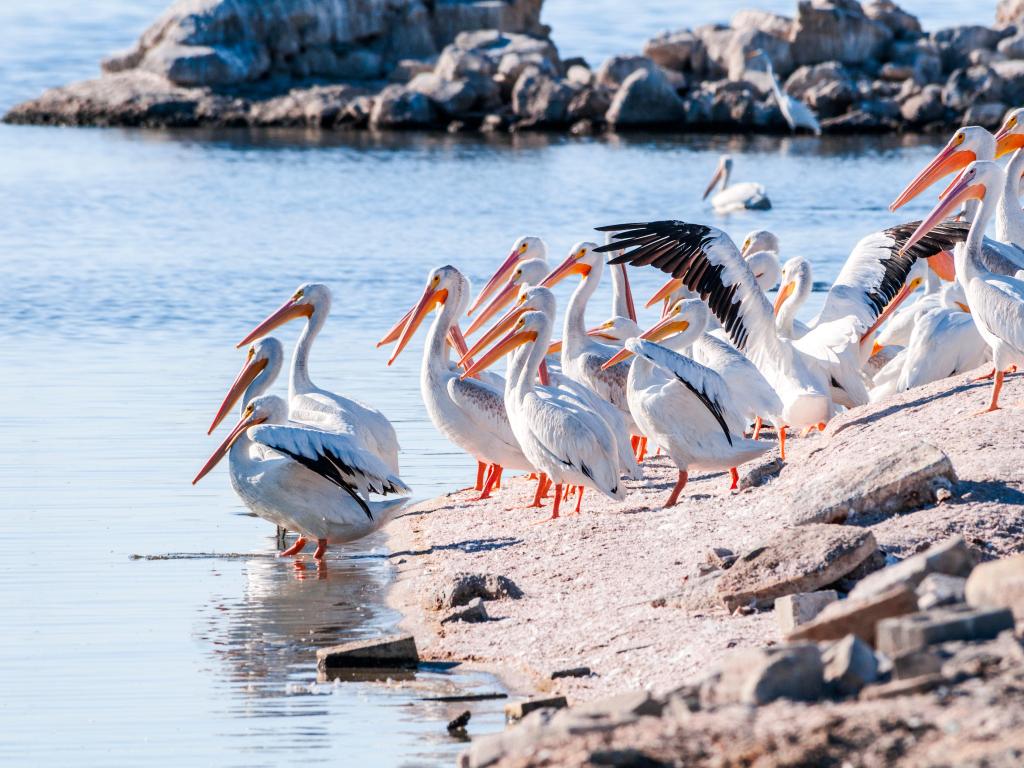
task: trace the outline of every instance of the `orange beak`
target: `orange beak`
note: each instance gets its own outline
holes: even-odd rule
[[[725,171],[725,166],[720,163],[704,192],[703,191],[702,200],[707,198],[716,185],[722,177]]]
[[[472,315],[475,310],[491,295],[518,263],[523,253],[521,249],[517,248],[512,250],[487,283],[471,305],[468,310],[467,315]]]
[[[950,282],[956,279],[954,257],[947,251],[941,251],[927,259],[928,266],[943,280]]]
[[[639,336],[640,339],[658,341],[686,330],[690,326],[688,321],[678,319],[678,311],[676,311],[661,320]],[[603,371],[631,357],[634,353],[624,347],[611,358],[601,367]]]
[[[300,304],[292,297],[258,325],[244,338],[235,347],[240,348],[256,339],[261,338],[280,326],[294,319],[311,316],[313,312],[313,306],[309,304]]]
[[[213,453],[192,481],[193,486],[214,468],[228,452],[236,440],[249,428],[265,421],[266,417],[254,418],[251,413],[242,417],[229,434]]]
[[[413,310],[411,308],[376,344],[377,349],[387,344],[395,342],[400,336],[402,331],[407,324],[409,319],[412,315]]]
[[[521,331],[513,329],[461,375],[462,379],[475,375],[515,349],[527,343],[536,341],[537,337],[536,331]]]
[[[566,278],[573,274],[589,275],[591,270],[590,266],[579,262],[582,254],[574,253],[568,256],[565,260],[554,269],[541,281],[540,286],[547,288],[551,288]]]
[[[960,170],[976,159],[975,153],[971,150],[958,150],[959,144],[950,143],[940,151],[932,161],[916,176],[890,205],[889,210],[894,211],[903,206],[937,181],[949,174]]]
[[[789,281],[778,292],[773,308],[773,313],[777,316],[784,303],[795,290],[795,284],[793,281]]]
[[[874,333],[896,310],[913,291],[915,291],[921,282],[921,278],[915,278],[905,283],[900,290],[889,303],[875,321],[866,332],[861,335],[860,342],[861,344],[865,343]]]
[[[1000,129],[995,135],[996,145],[996,159],[1015,150],[1024,147],[1024,134],[1010,132],[1016,127],[1017,123],[1016,118],[1010,118]]]
[[[597,338],[613,341],[614,342],[619,340],[616,337],[611,335],[606,331],[612,327],[611,321],[609,321],[587,331],[587,335]],[[561,343],[562,342],[558,342],[560,347]]]
[[[229,411],[241,397],[247,388],[267,366],[268,360],[264,358],[255,360],[252,349],[250,349],[246,362],[230,387],[208,430],[208,435],[212,433]]]
[[[448,295],[447,289],[437,289],[432,285],[427,285],[420,299],[410,312],[408,321],[387,364],[389,367],[404,349],[426,316],[436,306],[445,302]]]
[[[679,289],[683,284],[681,278],[670,278],[665,282],[647,302],[645,305],[646,308],[650,308],[657,303],[666,299],[675,291]]]
[[[956,305],[964,312],[970,314],[971,312],[969,306],[959,301],[955,301]]]
[[[623,282],[628,313],[629,317],[633,322],[637,322],[637,316],[634,301],[628,276],[627,265],[622,263],[619,267],[622,272]]]
[[[551,355],[560,354],[563,346],[562,340],[554,340],[549,346],[546,355]]]
[[[471,362],[470,357],[475,355],[509,329],[518,318],[528,310],[523,304],[518,304],[513,307],[479,338],[475,344],[459,360],[458,365],[464,367]]]
[[[883,348],[884,350],[884,345],[880,344],[876,339],[873,344],[871,352],[869,356],[873,356],[879,353]]]
[[[503,288],[495,295],[493,299],[475,319],[471,323],[467,329],[466,333],[471,335],[484,325],[487,321],[511,302],[516,296],[520,286],[510,278]]]
[[[901,250],[901,254],[904,253],[940,222],[958,205],[969,199],[983,199],[986,193],[985,185],[979,184],[971,184],[959,177],[943,194],[938,203],[929,215],[921,223],[905,244]]]

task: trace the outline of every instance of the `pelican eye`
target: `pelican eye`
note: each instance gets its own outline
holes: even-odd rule
[[[245,417],[251,416],[254,411],[254,407],[252,404],[248,404],[246,408],[244,414]]]
[[[292,297],[292,301],[297,301],[304,297],[304,292],[301,288],[294,293]]]
[[[251,346],[248,351],[247,358],[247,362],[252,360],[255,354],[255,347]]]

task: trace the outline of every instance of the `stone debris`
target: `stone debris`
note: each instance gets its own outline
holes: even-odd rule
[[[792,632],[796,627],[807,623],[816,617],[826,606],[838,600],[838,593],[834,590],[823,590],[815,592],[788,595],[775,599],[774,606],[776,619],[781,630],[785,635]]]
[[[785,465],[778,453],[772,451],[758,459],[743,465],[740,469],[740,475],[737,487],[740,491],[761,486],[779,475]]]
[[[1024,622],[1024,555],[1016,555],[1011,557],[979,565],[971,573],[964,590],[966,599],[969,604],[976,607],[1005,607],[1011,609],[1018,622]]]
[[[828,646],[822,654],[824,682],[840,696],[856,695],[863,687],[876,681],[878,677],[879,669],[878,661],[872,648],[856,635],[851,634]]]
[[[467,605],[455,609],[449,613],[440,620],[441,625],[454,622],[460,622],[475,623],[489,621],[489,616],[482,598],[477,597],[472,599]]]
[[[820,524],[783,530],[764,545],[741,556],[731,568],[722,575],[716,587],[719,598],[730,612],[741,606],[753,603],[765,607],[771,606],[775,599],[785,595],[815,591],[835,581],[854,569],[877,549],[875,538],[869,530]]]
[[[447,730],[450,734],[457,735],[465,735],[467,726],[471,718],[471,713],[469,710],[465,710],[459,715],[447,724]]]
[[[562,668],[551,671],[548,676],[550,680],[565,678],[573,678],[588,677],[593,674],[591,668],[587,666]]]
[[[600,717],[619,718],[633,716],[638,717],[651,716],[656,717],[661,715],[665,705],[665,701],[655,698],[649,691],[643,690],[629,691],[577,705],[571,709],[574,714],[590,717]]]
[[[718,706],[734,703],[761,705],[783,698],[798,701],[814,701],[821,697],[824,689],[823,666],[819,647],[814,644],[796,644],[763,648],[739,649],[727,655],[722,661],[719,673],[708,681],[701,693],[701,703],[705,706]]]
[[[894,565],[867,576],[850,591],[850,598],[858,598],[880,593],[889,589],[898,584],[904,584],[915,590],[928,574],[937,573],[955,576],[967,576],[976,565],[976,556],[967,546],[962,537],[956,536],[932,546],[924,552],[910,557]]]
[[[418,665],[419,657],[414,638],[410,635],[393,635],[376,639],[353,642],[317,649],[317,665],[320,670],[343,668],[412,668]]]
[[[946,679],[940,674],[929,674],[903,680],[897,680],[887,683],[868,686],[861,691],[859,697],[862,701],[872,700],[887,699],[929,692],[947,683]]]
[[[505,705],[505,715],[507,720],[511,721],[520,720],[530,713],[543,709],[561,709],[567,706],[567,699],[563,696],[555,696],[551,697],[543,697],[533,698],[521,701],[510,702]]]
[[[834,640],[853,634],[875,647],[877,626],[884,619],[917,611],[917,599],[915,593],[906,585],[897,585],[886,592],[863,598],[849,598],[829,605],[813,620],[798,627],[787,636],[788,640]]]
[[[842,523],[862,516],[891,515],[919,508],[936,502],[936,492],[941,488],[947,489],[958,481],[949,458],[939,449],[927,443],[914,442],[894,445],[883,454],[866,457],[859,463],[846,464],[838,471],[823,475],[810,475],[806,481],[806,497],[815,501],[793,511],[791,522],[795,525],[814,523]]]
[[[512,580],[505,576],[497,574],[480,574],[460,572],[446,578],[441,587],[432,594],[426,602],[427,607],[438,610],[466,605],[475,598],[486,600],[520,599],[524,594]]]
[[[918,608],[923,611],[938,607],[965,602],[965,590],[967,578],[938,573],[933,573],[925,577],[917,587],[916,592],[918,599]]]
[[[984,609],[975,609],[964,605],[886,619],[880,622],[877,629],[877,649],[891,657],[898,654],[919,649],[932,644],[955,640],[986,640],[995,638],[1000,632],[1014,627],[1013,614],[1006,608]]]

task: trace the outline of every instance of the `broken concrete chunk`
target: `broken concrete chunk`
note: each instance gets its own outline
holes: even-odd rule
[[[892,671],[893,678],[903,680],[915,678],[925,675],[933,675],[941,672],[945,656],[938,647],[926,647],[899,654],[892,659],[893,666]]]
[[[789,633],[800,625],[805,624],[813,619],[828,605],[838,600],[838,593],[834,590],[825,590],[815,592],[787,595],[776,599],[774,605],[777,622],[783,633]]]
[[[918,604],[919,609],[923,611],[938,607],[963,603],[965,599],[965,586],[967,581],[964,577],[935,573],[925,577],[917,588]]]
[[[550,679],[571,678],[588,677],[593,674],[589,666],[580,666],[578,667],[563,668],[550,671],[549,675]]]
[[[850,593],[851,598],[878,594],[898,584],[905,584],[914,590],[930,573],[940,573],[956,576],[967,576],[976,565],[976,558],[962,537],[956,536],[934,545],[924,552],[910,557],[894,565],[869,575],[856,585]]]
[[[743,649],[732,652],[723,659],[719,676],[708,680],[708,689],[702,692],[702,703],[716,705],[735,703],[761,705],[782,698],[800,701],[814,701],[822,696],[824,688],[822,659],[818,647],[813,644],[796,644],[753,649]]]
[[[741,470],[737,488],[742,491],[751,488],[758,487],[778,476],[785,465],[780,456],[770,451],[769,453],[760,459],[745,464]]]
[[[946,679],[940,674],[931,674],[904,680],[896,680],[888,683],[868,686],[862,690],[859,696],[859,700],[874,700],[894,698],[901,696],[918,694],[928,692],[948,683]]]
[[[975,609],[964,605],[886,619],[880,622],[877,629],[878,649],[891,657],[937,643],[955,640],[987,640],[995,638],[999,633],[1014,626],[1013,614],[1007,608],[986,609]]]
[[[971,573],[966,583],[965,594],[967,602],[972,606],[1005,607],[1012,611],[1017,621],[1024,621],[1024,555],[1017,555],[1007,558],[978,565]]]
[[[876,514],[890,515],[912,510],[936,502],[936,490],[949,487],[958,480],[950,460],[943,451],[927,443],[905,443],[893,447],[882,455],[865,456],[861,462],[844,464],[838,471],[809,477],[805,497],[816,501],[794,510],[791,521],[795,526],[813,523],[841,523],[861,515]]]
[[[838,694],[844,696],[857,694],[863,687],[876,681],[878,677],[878,661],[871,647],[855,635],[850,634],[829,646],[822,655],[824,667],[824,681]]]
[[[441,619],[440,623],[443,624],[455,622],[460,622],[474,623],[487,621],[489,618],[483,600],[478,597],[471,600],[466,606],[456,609]]]
[[[319,670],[338,668],[404,668],[415,667],[419,661],[415,640],[412,635],[395,635],[387,637],[349,643],[317,649],[317,664]]]
[[[574,706],[571,711],[575,714],[590,717],[624,718],[630,716],[649,716],[656,717],[660,716],[665,706],[665,701],[654,697],[648,690],[634,690],[606,697]]]
[[[722,575],[716,587],[719,597],[730,612],[741,606],[752,604],[767,608],[779,597],[790,594],[812,592],[835,581],[855,568],[878,548],[873,534],[865,529],[825,525],[808,525],[781,531],[763,546],[741,556],[731,568]]]
[[[829,605],[812,621],[798,627],[788,635],[788,640],[828,640],[839,639],[848,634],[854,634],[871,645],[876,645],[876,629],[879,622],[884,619],[914,612],[917,608],[916,594],[908,586],[898,585],[884,593],[860,599],[849,598]]]
[[[427,602],[428,606],[436,610],[466,605],[474,598],[481,598],[485,600],[518,599],[524,595],[513,581],[505,576],[496,574],[477,574],[461,572],[453,575],[444,582],[443,586],[436,591]]]
[[[535,711],[543,709],[561,709],[567,707],[567,699],[563,696],[555,696],[553,697],[541,697],[508,703],[505,707],[505,715],[507,720],[511,721],[520,720],[528,714]]]

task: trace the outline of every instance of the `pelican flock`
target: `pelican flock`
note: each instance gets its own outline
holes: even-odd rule
[[[594,494],[619,502],[644,482],[644,466],[655,449],[673,463],[678,476],[663,505],[676,505],[693,471],[728,473],[731,490],[737,487],[738,467],[776,448],[785,461],[787,437],[821,431],[838,412],[990,364],[991,392],[986,413],[999,409],[1006,377],[1024,366],[1024,215],[1019,198],[1024,167],[1024,110],[1013,110],[995,135],[978,126],[962,127],[891,203],[893,212],[939,182],[952,177],[924,221],[897,222],[883,230],[864,233],[852,248],[815,317],[798,316],[815,288],[811,258],[783,253],[779,237],[768,229],[751,230],[738,245],[724,229],[703,223],[664,219],[595,226],[605,241],[580,240],[555,267],[542,237],[520,236],[474,298],[467,275],[449,263],[430,269],[420,296],[377,345],[393,345],[388,366],[406,349],[431,313],[422,353],[419,390],[428,416],[437,431],[476,462],[477,477],[467,503],[504,493],[503,471],[529,473],[537,480],[530,509],[551,506],[547,520],[559,520],[567,502],[580,514]],[[371,406],[313,384],[308,368],[312,344],[325,325],[332,298],[326,285],[307,282],[238,344],[251,345],[210,426],[211,434],[236,406],[242,415],[194,479],[196,483],[227,456],[232,488],[255,514],[299,535],[280,555],[295,556],[313,539],[319,559],[330,545],[352,541],[382,527],[406,505],[412,491],[400,477],[398,437],[388,418]],[[730,182],[732,159],[723,155],[704,194],[716,213],[771,208],[762,184]],[[628,272],[648,266],[669,276],[646,304],[658,313],[648,322],[639,319]],[[285,362],[283,346],[268,333],[296,318],[305,324],[291,357],[287,399],[268,394]],[[611,282],[612,303],[606,321],[587,326],[587,312],[606,272]],[[560,322],[554,288],[564,282],[574,283]],[[792,115],[794,126],[817,127]]]

